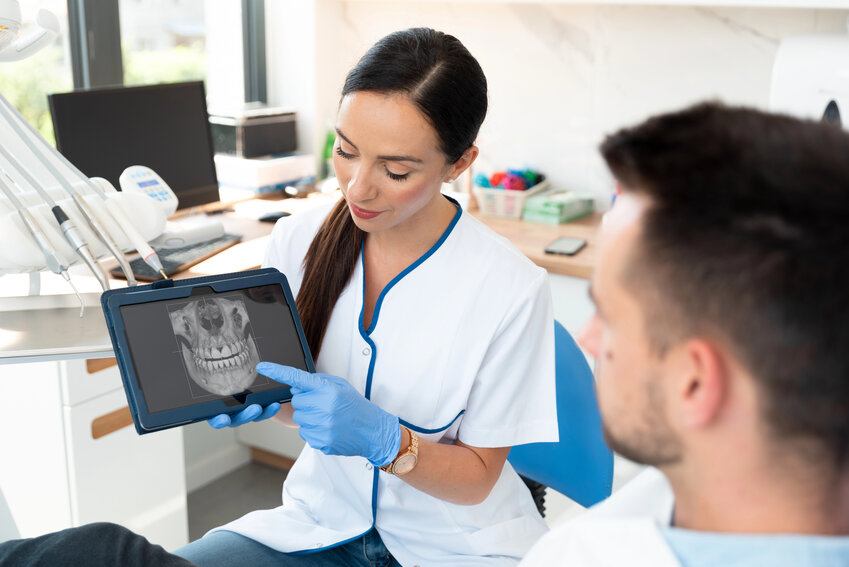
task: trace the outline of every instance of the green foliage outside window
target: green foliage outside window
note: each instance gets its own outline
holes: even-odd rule
[[[56,45],[48,48],[21,62],[0,63],[0,91],[49,142],[54,143],[53,129],[46,94],[73,90],[70,68],[64,64],[64,55],[61,46]],[[205,52],[201,49],[180,46],[167,50],[130,52],[124,49],[124,84],[134,85],[204,79],[206,74]]]
[[[53,143],[54,139],[52,124],[47,101],[47,93],[67,91],[73,86],[69,68],[64,66],[64,55],[62,47],[57,45],[49,47],[23,61],[8,63],[0,63],[0,92],[47,140]]]
[[[131,52],[125,47],[123,51],[124,81],[125,85],[137,85],[194,80],[204,80],[206,76],[206,53],[200,48],[193,48],[182,46],[178,46],[168,50],[142,51]]]

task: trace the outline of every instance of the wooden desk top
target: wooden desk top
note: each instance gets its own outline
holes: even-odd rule
[[[602,214],[597,213],[569,223],[554,226],[527,222],[516,219],[484,216],[477,212],[471,213],[496,232],[507,238],[523,253],[535,263],[551,273],[587,279],[591,277],[596,253],[597,233]],[[557,237],[581,237],[587,240],[587,246],[573,256],[546,254],[543,249]]]
[[[486,216],[476,211],[470,213],[496,232],[509,239],[517,248],[534,262],[551,273],[580,278],[589,279],[593,271],[596,248],[596,234],[603,214],[599,213],[568,223],[555,226],[526,222],[516,219]],[[256,199],[234,204],[232,213],[226,213],[221,217],[227,231],[244,235],[242,242],[189,269],[179,277],[191,277],[225,272],[259,267],[269,240],[269,235],[273,225],[269,223],[258,223],[254,219],[264,212],[275,210],[286,210],[293,214],[336,198],[337,196],[314,194],[305,199],[266,200]],[[544,252],[544,247],[557,238],[564,236],[585,238],[588,244],[574,256],[551,255]]]
[[[526,222],[516,219],[487,216],[474,212],[470,213],[499,234],[509,239],[517,248],[534,262],[551,273],[580,278],[589,279],[593,271],[596,248],[596,234],[603,214],[599,213],[568,223],[555,226]],[[191,277],[233,271],[236,265],[241,270],[259,267],[269,240],[269,235],[273,225],[269,223],[257,223],[254,219],[258,216],[255,207],[262,206],[276,210],[286,210],[294,213],[327,201],[327,196],[316,195],[309,199],[290,199],[262,204],[253,201],[236,204],[234,213],[222,215],[226,231],[244,235],[244,241],[183,272],[179,277]],[[544,248],[555,239],[564,236],[585,238],[588,244],[574,256],[545,254]],[[240,214],[240,206],[247,209],[254,208]]]

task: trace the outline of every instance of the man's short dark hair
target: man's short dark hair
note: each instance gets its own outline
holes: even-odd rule
[[[624,190],[648,196],[650,205],[641,227],[640,240],[621,277],[644,304],[649,341],[660,354],[672,343],[697,335],[712,336],[726,344],[756,380],[767,424],[780,439],[816,440],[836,466],[843,466],[849,452],[849,135],[837,126],[707,102],[678,112],[658,116],[609,136],[601,146],[602,155]]]

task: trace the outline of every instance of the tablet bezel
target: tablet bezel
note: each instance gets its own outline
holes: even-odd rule
[[[103,294],[102,303],[132,416],[137,432],[143,434],[205,420],[222,413],[233,414],[254,403],[264,406],[274,402],[291,400],[289,386],[281,383],[279,388],[248,394],[243,404],[230,405],[220,399],[153,413],[148,412],[144,394],[137,377],[120,308],[127,305],[157,302],[175,299],[189,298],[197,287],[210,287],[215,294],[226,293],[271,285],[280,285],[295,326],[307,369],[311,372],[316,372],[314,364],[286,277],[276,269],[268,268],[244,273],[227,274],[182,280],[167,280],[151,285],[112,290]]]

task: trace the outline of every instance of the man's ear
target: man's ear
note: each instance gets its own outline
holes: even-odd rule
[[[451,165],[444,179],[445,182],[451,182],[455,180],[465,171],[469,168],[476,159],[479,154],[479,148],[473,145],[466,150],[458,161]]]
[[[727,398],[729,391],[729,374],[723,351],[714,343],[708,340],[699,338],[689,340],[678,346],[674,355],[676,359],[674,364],[677,404],[679,411],[679,421],[683,427],[692,429],[706,427],[716,420]]]

